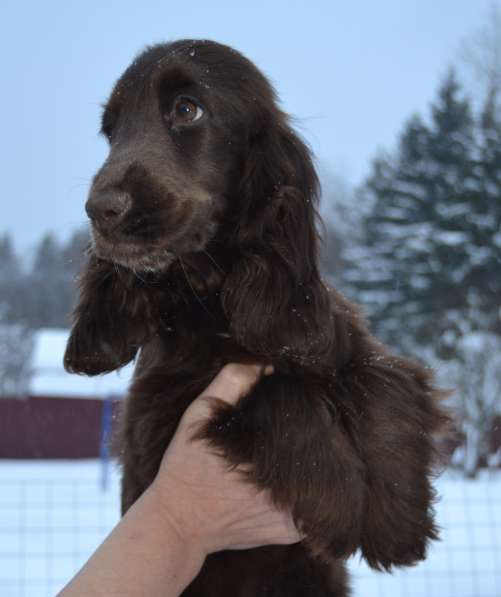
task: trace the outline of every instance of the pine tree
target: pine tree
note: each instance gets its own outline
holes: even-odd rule
[[[68,327],[70,319],[69,319],[73,297],[71,283],[65,271],[65,264],[61,247],[52,234],[46,234],[40,242],[36,254],[31,274],[25,278],[28,294],[28,301],[24,308],[24,316],[30,326],[34,328],[49,327]]]
[[[21,274],[19,260],[15,252],[14,246],[10,237],[7,233],[0,237],[0,315],[7,320],[13,316],[11,306],[18,300],[19,282]]]
[[[324,166],[319,169],[321,180],[322,195],[321,200],[321,225],[319,231],[322,239],[321,248],[321,265],[323,273],[338,289],[342,291],[343,279],[343,273],[347,264],[343,260],[344,249],[352,244],[357,235],[361,217],[360,212],[353,210],[353,191],[350,185],[340,176],[329,171]]]
[[[34,329],[42,327],[68,327],[70,323],[70,316],[76,297],[76,289],[75,278],[83,266],[85,249],[89,242],[88,229],[76,230],[64,245],[59,244],[52,234],[46,234],[41,240],[37,248],[31,272],[21,271],[12,243],[7,235],[0,237],[0,305],[4,319],[14,323],[19,323]]]
[[[5,397],[24,396],[28,388],[31,374],[31,357],[33,345],[32,332],[20,323],[12,323],[9,318],[5,317],[3,310],[0,306],[0,398]]]
[[[86,249],[89,247],[90,241],[89,229],[86,227],[74,231],[62,249],[61,256],[64,270],[72,280],[81,271],[86,261],[85,256]]]
[[[475,250],[472,254],[472,265],[466,280],[470,293],[469,301],[472,318],[481,322],[481,327],[501,336],[501,314],[500,310],[501,298],[501,111],[498,98],[501,90],[493,87],[488,97],[480,119],[479,177],[481,182],[481,199],[476,203],[475,208],[469,216],[469,222]]]
[[[348,276],[358,299],[367,304],[375,320],[378,332],[384,340],[405,351],[417,352],[424,346],[446,346],[449,332],[461,333],[461,317],[468,302],[464,284],[470,258],[468,243],[468,214],[480,191],[474,156],[474,122],[468,101],[462,98],[455,75],[452,70],[441,85],[437,100],[432,106],[431,124],[427,125],[416,115],[404,127],[396,154],[378,158],[374,163],[371,175],[361,192],[365,199],[372,202],[372,212],[365,222],[365,237],[363,246],[357,250],[358,264]]]
[[[33,268],[33,274],[39,276],[51,276],[61,271],[63,264],[63,260],[61,254],[61,249],[55,238],[51,233],[47,233],[40,242],[36,253]]]
[[[501,361],[498,356],[501,345],[500,309],[501,285],[501,121],[494,87],[479,117],[474,117],[469,102],[463,98],[455,74],[451,71],[440,88],[437,100],[432,106],[430,123],[426,124],[418,117],[413,117],[404,128],[397,151],[394,155],[380,157],[374,162],[371,175],[361,191],[362,198],[373,205],[364,227],[364,243],[351,255],[354,266],[349,274],[355,297],[368,305],[377,325],[376,329],[382,338],[405,352],[442,359],[442,368],[447,374],[447,385],[457,387],[456,404],[466,440],[462,463],[467,474],[472,476],[489,457],[487,438],[492,430],[494,418],[499,411],[498,399]]]
[[[6,233],[0,236],[0,284],[19,275],[19,261],[14,248],[10,235]]]

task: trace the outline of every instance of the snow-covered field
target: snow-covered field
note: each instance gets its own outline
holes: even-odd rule
[[[119,518],[119,485],[117,472],[112,468],[107,491],[101,490],[102,472],[97,461],[71,462],[24,462],[0,461],[0,597],[53,597],[88,557]],[[486,474],[476,481],[467,481],[449,474],[436,481],[442,498],[437,509],[439,521],[443,529],[443,541],[432,549],[426,562],[413,569],[391,575],[374,573],[354,560],[350,564],[354,578],[353,597],[501,597],[501,474]]]

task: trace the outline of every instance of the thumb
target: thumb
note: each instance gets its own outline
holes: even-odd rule
[[[201,393],[200,398],[210,397],[219,399],[230,404],[236,404],[240,398],[247,394],[263,375],[270,375],[273,371],[273,367],[259,364],[241,364],[231,363],[224,366],[205,390]]]
[[[249,393],[252,388],[259,380],[264,375],[270,375],[273,371],[273,367],[260,364],[242,364],[230,363],[223,367],[209,385],[192,404],[189,408],[190,413],[197,418],[205,416],[209,417],[212,413],[212,407],[215,401],[221,401],[234,406],[242,397]],[[196,410],[196,415],[191,412]]]

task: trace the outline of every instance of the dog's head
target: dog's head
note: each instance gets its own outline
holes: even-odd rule
[[[289,128],[284,114],[277,108],[273,90],[266,79],[251,62],[237,52],[223,45],[206,41],[180,41],[149,48],[134,61],[117,82],[102,112],[102,131],[110,145],[109,155],[94,179],[86,207],[92,226],[94,251],[100,257],[136,270],[162,271],[178,256],[203,250],[215,235],[227,235],[229,222],[241,226],[243,211],[253,210],[252,217],[258,217],[259,202],[267,201],[298,179],[309,185],[308,196],[315,192],[316,181],[307,150]]]
[[[279,108],[272,85],[248,59],[229,47],[210,41],[186,40],[149,47],[129,67],[116,84],[102,114],[102,131],[110,143],[110,153],[93,181],[86,208],[92,223],[93,251],[96,258],[139,273],[148,271],[167,277],[174,261],[206,251],[211,244],[230,257],[224,262],[229,265],[220,288],[221,303],[229,322],[229,331],[238,342],[252,352],[268,357],[289,352],[302,358],[325,350],[329,312],[329,296],[319,277],[317,267],[317,237],[315,225],[318,182],[308,148],[292,129],[285,113]]]

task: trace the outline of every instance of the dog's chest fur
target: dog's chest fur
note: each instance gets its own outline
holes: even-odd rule
[[[123,468],[122,510],[126,511],[154,479],[164,452],[170,441],[185,410],[202,391],[225,363],[241,359],[245,360],[250,357],[224,333],[210,332],[203,328],[191,338],[177,338],[174,329],[165,329],[144,346],[137,362],[135,376],[123,409],[120,443]],[[196,579],[183,593],[183,597],[318,597],[323,596],[336,597],[345,595],[346,577],[343,563],[327,565],[313,559],[304,546],[298,545],[269,547],[233,552],[224,552],[210,556]],[[179,350],[173,354],[172,349],[177,345]]]

